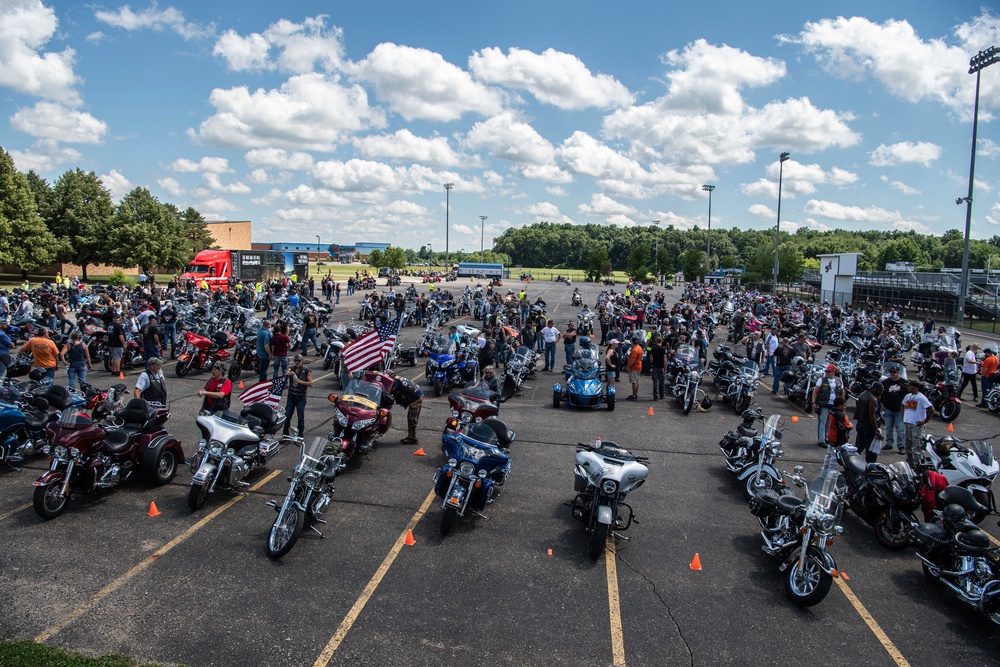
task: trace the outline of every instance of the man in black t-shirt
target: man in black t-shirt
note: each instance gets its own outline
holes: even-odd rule
[[[178,317],[177,312],[170,301],[166,301],[164,306],[159,315],[160,322],[163,328],[163,336],[162,340],[164,344],[169,343],[171,352],[175,351],[176,345],[175,341],[176,331],[176,324]]]
[[[885,425],[885,437],[883,450],[892,450],[894,442],[902,450],[904,436],[904,430],[902,410],[902,402],[908,391],[907,387],[897,367],[890,367],[888,378],[882,379],[883,391],[880,400],[882,407],[882,415]]]
[[[121,315],[116,312],[111,312],[112,321],[107,325],[106,330],[107,342],[109,350],[109,363],[112,374],[116,375],[120,374],[124,345],[125,347],[125,335],[124,330],[121,324]]]
[[[790,370],[792,359],[796,356],[796,352],[790,344],[787,337],[781,337],[774,356],[775,362],[774,375],[771,393],[776,394],[778,389],[781,376],[786,371]]]
[[[155,357],[160,357],[162,353],[161,340],[161,334],[157,322],[157,317],[154,315],[149,317],[147,324],[140,329],[140,335],[142,336],[143,352],[143,357],[145,368],[148,369],[148,363],[150,358]]]
[[[656,335],[653,339],[653,344],[649,351],[650,365],[650,369],[653,385],[653,401],[665,398],[665,381],[664,377],[665,369],[665,359],[667,351],[660,336]]]

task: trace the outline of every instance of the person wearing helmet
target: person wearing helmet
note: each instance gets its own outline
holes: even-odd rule
[[[949,456],[951,449],[957,444],[954,438],[950,436],[945,436],[935,440],[933,446],[936,453],[943,459]]]
[[[859,452],[864,452],[866,463],[874,463],[877,459],[878,451],[872,451],[872,443],[877,438],[881,440],[884,436],[878,423],[880,416],[880,398],[883,392],[883,386],[881,382],[875,381],[868,390],[864,391],[857,399],[854,416],[857,432],[855,444]]]
[[[987,347],[984,351],[985,357],[981,364],[980,373],[981,379],[982,400],[978,403],[978,407],[988,407],[986,401],[987,394],[991,391],[997,378],[996,375],[998,368],[998,359],[995,350],[991,347]]]

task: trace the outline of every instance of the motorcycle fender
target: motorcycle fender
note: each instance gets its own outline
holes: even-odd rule
[[[832,575],[836,568],[835,562],[831,554],[826,551],[810,545],[807,550],[807,555],[816,558],[821,565],[821,567],[826,574]],[[795,549],[790,552],[780,567],[778,571],[784,571],[793,563],[799,559],[801,547]]]
[[[611,507],[607,505],[601,505],[598,507],[597,520],[599,524],[612,525],[613,520],[613,516]]]
[[[974,492],[981,492],[986,494],[992,499],[994,494],[991,488],[982,484],[976,483],[972,483],[965,486],[969,491]],[[993,504],[991,501],[991,505]]]
[[[192,483],[203,484],[214,478],[215,472],[217,468],[217,464],[213,461],[205,461],[199,468],[197,472],[192,477]]]
[[[440,379],[443,381],[447,380],[446,379],[446,373],[441,371],[437,371],[434,375],[435,380],[436,379]]]
[[[764,464],[760,469],[761,475],[765,474],[771,477],[777,481],[781,481],[782,477],[772,465]],[[757,469],[757,465],[754,464],[749,466],[739,473],[738,479],[742,481],[753,475]]]
[[[33,486],[40,487],[46,487],[53,484],[61,484],[65,477],[65,470],[49,470],[42,474],[37,480],[33,482]]]
[[[144,472],[151,474],[155,471],[158,460],[160,456],[165,449],[171,449],[174,453],[178,460],[178,465],[186,463],[183,452],[178,440],[167,434],[152,438],[141,454],[141,467]]]
[[[191,355],[187,353],[183,353],[183,354],[178,355],[177,360],[178,363],[183,363],[187,362],[191,360]]]
[[[611,395],[615,395],[616,393],[616,387],[614,386],[609,386],[607,390],[609,396]]]
[[[468,489],[465,484],[457,480],[452,483],[451,487],[445,497],[444,506],[457,508],[459,515],[463,515],[468,496]]]
[[[563,392],[563,388],[561,384],[559,383],[554,383],[553,387],[553,391],[560,394]],[[612,390],[608,390],[613,392],[613,387]]]

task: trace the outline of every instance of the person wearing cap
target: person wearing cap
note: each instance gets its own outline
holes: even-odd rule
[[[606,380],[609,385],[615,383],[618,373],[620,359],[618,349],[621,342],[617,339],[612,337],[608,344],[604,359],[605,363]]]
[[[541,333],[541,337],[544,342],[544,371],[554,370],[556,358],[556,344],[561,337],[561,333],[554,325],[554,320],[548,319],[546,327],[542,328]]]
[[[158,357],[150,357],[148,367],[137,378],[133,394],[135,398],[140,398],[152,403],[167,404],[167,392],[165,386],[165,380],[162,370],[162,359]]]
[[[791,346],[794,351],[793,357],[796,356],[800,356],[808,362],[812,362],[814,358],[814,353],[811,347],[808,343],[807,337],[805,333],[799,333],[795,342],[791,343]]]
[[[899,367],[891,366],[888,372],[888,377],[882,379],[883,391],[880,401],[882,408],[881,412],[885,427],[885,438],[882,451],[892,450],[896,445],[902,453],[904,440],[904,426],[902,418],[902,402],[908,391],[906,383],[902,378]]]
[[[883,384],[879,381],[875,381],[868,390],[864,391],[857,399],[854,417],[857,429],[855,444],[859,452],[863,452],[867,463],[874,463],[877,459],[877,452],[873,453],[870,448],[872,443],[876,437],[883,438],[883,434],[878,424],[880,407],[879,399],[883,393]]]
[[[203,397],[201,410],[216,413],[224,412],[230,407],[232,388],[232,383],[226,376],[226,367],[224,363],[217,363],[212,366],[210,378],[202,390],[198,391],[198,396]]]
[[[162,340],[164,347],[169,344],[172,355],[176,349],[176,324],[178,317],[178,313],[170,301],[165,301],[159,313],[159,318],[163,331],[163,335]]]
[[[399,375],[394,378],[392,389],[392,396],[396,403],[407,410],[407,436],[400,441],[401,444],[418,444],[417,430],[424,392],[417,384]]]
[[[912,469],[916,472],[920,470],[920,464],[924,447],[923,437],[925,424],[936,414],[933,405],[921,391],[922,387],[919,380],[911,379],[908,383],[909,392],[902,400],[904,431],[904,446],[906,459]]]
[[[149,315],[147,322],[140,330],[143,346],[143,352],[144,366],[148,369],[148,360],[152,357],[157,357],[162,355],[161,339],[156,315]]]
[[[292,416],[297,410],[298,414],[297,433],[299,437],[303,437],[305,428],[305,414],[307,389],[313,384],[311,370],[303,364],[303,358],[301,354],[296,354],[293,361],[293,366],[288,370],[286,377],[289,383],[286,407],[286,419],[283,430],[283,436],[289,435]]]
[[[85,383],[88,370],[92,369],[91,360],[87,346],[82,343],[82,334],[78,331],[73,331],[69,339],[64,345],[59,355],[62,362],[66,365],[69,391],[75,391],[76,381],[78,378],[81,386]]]
[[[309,349],[309,343],[311,340],[317,355],[321,355],[321,350],[317,340],[317,332],[318,320],[316,315],[311,308],[307,307],[304,312],[302,320],[302,328],[301,355],[307,356]]]
[[[988,407],[986,401],[987,394],[991,391],[995,382],[995,375],[998,369],[998,360],[995,350],[987,347],[984,351],[985,356],[980,368],[982,399],[977,407]]]
[[[768,332],[764,339],[765,353],[765,365],[763,371],[763,376],[768,376],[769,372],[773,372],[777,378],[780,374],[775,367],[776,363],[775,354],[779,345],[778,330],[777,326],[772,325],[768,328]]]
[[[837,398],[846,398],[846,392],[843,381],[838,377],[836,365],[827,365],[824,378],[819,381],[813,391],[812,402],[812,408],[817,411],[817,442],[820,447],[827,447],[826,438],[830,413]]]
[[[652,339],[652,345],[649,352],[650,373],[653,385],[653,401],[666,399],[665,390],[665,361],[667,351],[659,334],[655,334]]]
[[[573,323],[568,321],[567,329],[562,335],[562,341],[564,345],[564,351],[567,365],[571,365],[573,363],[573,359],[576,349],[577,332]]]

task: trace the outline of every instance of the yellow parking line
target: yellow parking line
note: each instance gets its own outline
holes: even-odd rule
[[[34,643],[43,643],[88,611],[98,603],[133,578],[143,570],[175,547],[182,543],[212,520],[230,508],[246,496],[238,495],[193,525],[122,575],[100,590],[95,596],[72,612],[57,623],[51,626],[34,638]],[[283,471],[275,470],[247,490],[252,492],[263,486]]]
[[[888,653],[891,658],[898,667],[909,667],[909,663],[895,645],[888,637],[879,625],[842,578],[837,576],[834,580],[852,605],[865,622]]]
[[[18,507],[3,514],[0,514],[0,521],[29,508],[32,507],[32,503],[30,502],[22,505]]]
[[[605,556],[610,620],[610,630],[612,645],[613,667],[625,667],[625,658],[623,632],[622,627],[616,563],[616,547],[613,534],[607,537]]]
[[[329,663],[338,647],[342,642],[398,555],[405,541],[408,532],[412,530],[426,512],[435,497],[435,493],[432,488],[422,504],[412,517],[377,570],[364,589],[314,663],[314,667],[324,667]]]

